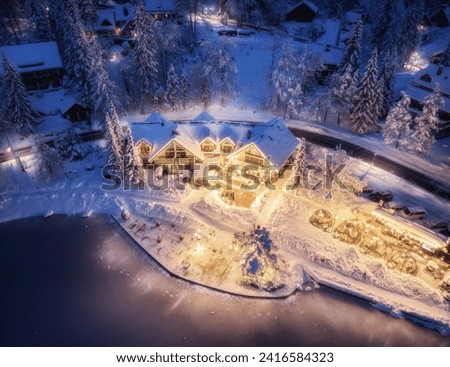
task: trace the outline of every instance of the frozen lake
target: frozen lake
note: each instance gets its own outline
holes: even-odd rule
[[[450,346],[450,338],[405,320],[395,319],[374,309],[367,303],[351,296],[325,288],[307,293],[298,293],[285,300],[262,300],[233,297],[191,285],[168,276],[137,247],[108,216],[97,216],[90,218],[56,216],[49,218],[33,218],[0,224],[0,272],[2,300],[0,304],[0,346]]]

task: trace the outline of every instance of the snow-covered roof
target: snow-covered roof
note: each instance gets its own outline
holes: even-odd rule
[[[319,54],[324,58],[325,64],[332,65],[339,65],[342,59],[344,53],[343,49],[336,47],[332,45],[324,45],[313,43],[304,43],[304,48],[308,51]]]
[[[346,14],[346,21],[350,23],[356,23],[361,15],[359,12],[352,10],[353,11],[348,11]]]
[[[408,85],[404,91],[407,95],[413,99],[422,103],[427,96],[431,94],[431,91],[423,89],[419,87],[412,85]],[[441,110],[450,113],[450,98],[444,96],[444,106],[439,109]]]
[[[429,66],[417,72],[414,76],[412,83],[417,86],[424,88],[428,90],[433,90],[436,83],[439,83],[443,94],[450,96],[450,68],[441,66],[440,65],[430,64]]]
[[[339,21],[331,19],[326,19],[324,22],[323,27],[324,25],[325,32],[322,36],[315,41],[315,43],[325,45],[338,45],[339,43],[338,36],[339,38],[340,31],[340,27],[341,25]]]
[[[153,147],[151,159],[157,155],[170,141],[175,141],[202,160],[206,157],[199,144],[207,138],[217,143],[229,138],[236,146],[237,151],[253,142],[258,148],[269,160],[271,164],[278,168],[282,166],[296,148],[298,141],[280,119],[276,118],[265,124],[209,120],[209,122],[195,120],[190,122],[177,122],[169,121],[160,115],[153,115],[142,123],[132,123],[131,128],[135,142],[145,141]],[[155,118],[159,116],[163,119]]]
[[[79,103],[74,95],[70,94],[66,90],[62,89],[57,89],[59,90],[48,91],[44,93],[34,93],[29,97],[32,104],[36,111],[46,115],[50,115],[55,114],[59,112],[64,113],[70,109],[74,104]]]
[[[96,23],[92,28],[96,31],[115,31],[115,11],[110,9],[105,9],[107,10],[97,10],[98,18],[97,22]]]
[[[288,13],[292,11],[303,4],[307,5],[314,13],[318,13],[319,9],[312,1],[302,1],[298,3],[289,10]]]
[[[215,118],[213,117],[205,111],[203,111],[197,116],[192,120],[197,121],[207,122],[215,120]]]
[[[42,43],[35,43],[0,47],[0,53],[4,52],[7,58],[16,70],[20,73],[30,72],[53,69],[63,68],[64,66],[56,42],[44,42]],[[3,74],[3,67],[0,67],[0,74]]]
[[[116,5],[114,8],[115,20],[118,22],[124,22],[128,21],[132,19],[134,15],[134,7],[130,4],[119,4],[121,5]]]
[[[171,13],[175,12],[175,1],[173,0],[146,0],[145,3],[145,8],[151,13]]]

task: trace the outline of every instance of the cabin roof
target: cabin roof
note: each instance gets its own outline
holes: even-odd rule
[[[3,52],[14,68],[20,73],[39,71],[45,70],[63,68],[64,66],[59,51],[58,47],[56,42],[49,42],[35,43],[0,47],[0,53]],[[3,67],[0,67],[0,76],[4,73]]]

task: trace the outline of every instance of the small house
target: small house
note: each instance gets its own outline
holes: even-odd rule
[[[440,8],[437,12],[430,16],[429,18],[432,24],[438,27],[448,27],[450,24],[450,6],[445,6]]]
[[[72,102],[68,104],[67,103],[66,107],[61,110],[63,117],[67,119],[72,122],[89,121],[90,115],[89,111],[84,107],[80,104],[76,102]]]
[[[45,42],[41,43],[37,43],[9,46],[0,47],[0,53],[3,52],[12,65],[20,74],[27,90],[44,90],[61,87],[65,71],[59,50],[56,42]],[[0,68],[0,76],[4,73],[3,68]]]
[[[175,18],[176,13],[175,0],[145,0],[145,7],[149,12],[155,19],[168,19]]]
[[[286,15],[286,21],[306,22],[308,23],[313,21],[316,17],[318,13],[319,9],[315,4],[310,1],[302,1],[294,6]]]
[[[412,81],[405,90],[406,95],[410,96],[411,102],[410,107],[412,113],[416,115],[421,113],[424,101],[427,96],[432,93],[437,82],[440,85],[444,101],[444,105],[440,109],[438,113],[440,121],[439,122],[439,129],[436,135],[437,139],[446,137],[450,135],[450,68],[440,65],[431,64],[427,67],[417,72]]]
[[[97,10],[98,17],[96,22],[93,26],[94,32],[100,35],[113,35],[116,31],[116,26],[115,11],[110,9]]]

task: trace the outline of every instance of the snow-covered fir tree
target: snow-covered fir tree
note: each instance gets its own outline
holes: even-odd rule
[[[305,156],[306,142],[304,138],[302,138],[297,149],[297,151],[294,158],[292,172],[292,183],[293,187],[298,187],[301,183],[302,185],[302,179],[305,172]]]
[[[91,26],[96,23],[97,19],[98,19],[98,15],[92,0],[78,0],[78,5],[80,12],[81,18],[82,20],[86,26]]]
[[[418,26],[421,21],[422,21],[424,12],[423,4],[423,0],[412,0],[408,6],[406,11],[406,15],[400,28],[400,30],[397,29],[398,35],[397,49],[399,65],[404,65],[410,58],[420,41],[420,32]]]
[[[380,108],[380,112],[379,116],[384,117],[388,114],[392,101],[394,97],[394,83],[395,73],[397,65],[397,59],[395,50],[385,53],[382,64],[381,69],[379,83],[381,101]]]
[[[117,116],[111,116],[108,114],[106,114],[105,119],[105,137],[107,142],[108,150],[108,164],[113,165],[115,168],[116,172],[123,174],[123,162],[124,154],[122,148],[123,142],[122,135],[117,135],[113,127],[115,124],[114,120]]]
[[[59,5],[57,28],[58,33],[63,41],[63,51],[66,73],[66,77],[85,108],[92,109],[94,104],[93,95],[94,88],[93,84],[97,75],[97,64],[99,55],[96,53],[97,49],[90,44],[83,25],[80,19],[80,12],[76,5],[70,0]]]
[[[209,41],[203,42],[201,46],[202,68],[201,72],[208,82],[211,91],[213,90],[217,90],[220,96],[220,101],[223,106],[227,98],[232,96],[236,91],[236,81],[237,69],[235,60],[229,50],[231,46],[229,41],[224,40],[218,45]]]
[[[130,129],[127,125],[125,133],[124,146],[124,170],[126,181],[135,184],[139,183],[142,179],[142,175],[140,167],[140,160],[135,151],[133,137]]]
[[[102,57],[101,47],[96,36],[92,36],[89,40],[89,42],[93,56],[92,61],[92,65],[94,69],[91,69],[91,74],[95,69],[95,74],[91,77],[90,82],[92,86],[92,92],[93,110],[98,116],[103,117],[110,109],[113,105],[116,112],[120,112],[122,109],[122,105],[120,100],[118,97],[118,89],[115,83],[110,80],[107,67]]]
[[[409,143],[410,135],[410,130],[413,119],[409,111],[410,102],[410,98],[406,94],[402,94],[402,98],[401,99],[396,106],[391,109],[386,119],[385,125],[383,131],[383,137],[386,144],[393,144],[397,149],[400,144],[406,147]]]
[[[363,25],[363,18],[364,17],[360,16],[354,27],[351,35],[347,43],[346,50],[342,58],[341,62],[339,66],[342,74],[348,71],[351,75],[355,75],[357,71],[359,71],[360,66],[361,52],[362,47]]]
[[[143,115],[146,111],[146,107],[152,102],[156,88],[158,76],[158,66],[156,53],[157,47],[155,40],[153,18],[146,10],[140,2],[135,8],[134,22],[135,44],[132,53],[134,62],[136,67],[136,71],[140,85],[140,110]]]
[[[439,117],[438,116],[439,109],[444,105],[444,100],[442,96],[440,85],[436,84],[433,92],[424,99],[422,115],[416,118],[415,123],[416,121],[415,129],[411,137],[411,142],[409,149],[419,154],[430,152],[435,141],[434,133],[438,130]]]
[[[181,98],[180,81],[173,64],[171,64],[169,70],[167,79],[166,96],[167,101],[170,107],[175,111],[179,106]]]
[[[11,125],[16,131],[25,132],[33,132],[33,126],[36,126],[39,122],[37,118],[38,114],[33,108],[28,98],[25,86],[20,75],[13,67],[6,57],[4,53],[2,53],[2,61],[4,70],[3,81],[4,94],[6,99],[4,109],[5,118],[9,121]]]
[[[351,116],[351,124],[354,131],[360,133],[365,133],[370,130],[377,130],[378,125],[377,124],[379,115],[381,98],[378,82],[378,73],[377,69],[378,53],[376,47],[365,69],[363,77],[356,91],[354,99],[354,107]]]
[[[59,155],[57,150],[51,147],[44,143],[39,143],[34,145],[32,149],[32,153],[34,156],[36,164],[36,174],[37,178],[43,181],[48,182],[56,178],[60,177],[63,171],[64,166],[61,158]]]
[[[399,4],[398,0],[383,0],[380,7],[378,5],[378,11],[375,17],[373,26],[372,39],[374,45],[383,52],[390,50],[395,47],[398,33],[398,29],[397,25],[399,22]]]
[[[81,140],[76,132],[73,128],[69,128],[65,134],[60,137],[54,142],[54,146],[57,150],[61,158],[70,160],[70,161],[83,159],[86,155],[86,151],[81,144]]]
[[[183,72],[180,77],[181,91],[181,102],[184,109],[186,109],[189,99],[189,94],[190,84],[186,74]]]
[[[45,0],[32,0],[30,4],[30,16],[34,26],[37,39],[41,41],[48,41],[51,37],[51,33],[50,29],[48,9],[49,9],[49,2]]]
[[[301,99],[302,91],[298,77],[297,72],[298,65],[297,58],[291,46],[287,42],[283,47],[281,56],[272,75],[272,85],[274,89],[271,104],[274,109],[279,109],[280,107],[284,107],[284,115],[295,113],[301,104]]]
[[[182,45],[181,29],[177,22],[167,21],[153,22],[154,27],[154,31],[156,39],[159,69],[162,79],[167,83],[168,73],[171,64],[178,65],[181,56],[185,51]]]
[[[331,83],[331,88],[330,92],[332,99],[336,101],[337,105],[338,115],[338,125],[342,115],[346,116],[352,112],[354,105],[354,100],[357,87],[359,80],[359,70],[354,70],[352,66],[348,64],[342,75],[334,77],[334,83]]]

